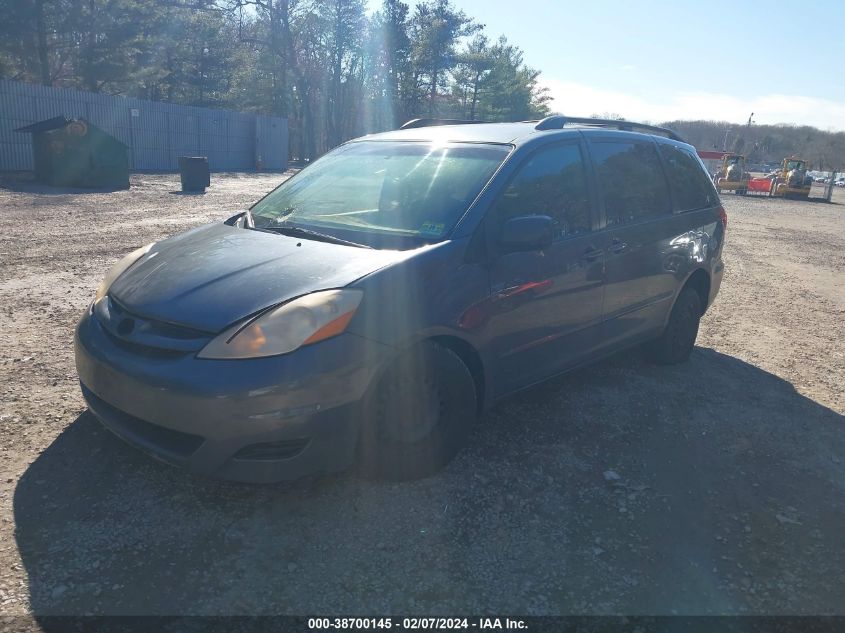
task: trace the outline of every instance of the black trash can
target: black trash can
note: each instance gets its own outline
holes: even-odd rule
[[[189,157],[183,156],[178,158],[182,191],[185,192],[204,192],[206,187],[210,186],[210,171],[207,157]]]

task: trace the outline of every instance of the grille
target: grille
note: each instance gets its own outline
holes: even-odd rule
[[[104,327],[103,330],[110,340],[118,347],[139,356],[154,359],[174,359],[186,356],[189,352],[181,350],[168,349],[132,342],[117,336]]]
[[[94,315],[103,330],[116,345],[132,353],[149,358],[162,359],[177,358],[200,350],[211,339],[212,334],[181,326],[141,317],[132,313],[111,296],[94,305]]]

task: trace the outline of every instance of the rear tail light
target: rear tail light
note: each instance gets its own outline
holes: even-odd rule
[[[718,209],[719,217],[723,225],[723,228],[726,229],[728,221],[727,215],[725,210],[721,205]]]

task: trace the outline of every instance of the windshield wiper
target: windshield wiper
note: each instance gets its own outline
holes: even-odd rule
[[[289,224],[263,227],[261,230],[276,232],[286,235],[297,237],[302,237],[332,243],[362,248],[373,249],[368,245],[354,242],[302,227]]]
[[[284,222],[273,225],[256,226],[251,210],[247,209],[244,214],[245,227],[251,229],[266,232],[280,233],[291,236],[308,238],[320,241],[363,248],[372,249],[369,245],[354,242],[316,231]]]

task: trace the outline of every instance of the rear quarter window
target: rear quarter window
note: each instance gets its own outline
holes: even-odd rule
[[[660,144],[659,149],[665,165],[675,203],[676,211],[681,212],[694,210],[716,206],[717,202],[716,194],[708,175],[697,158],[683,149],[669,144]]]

